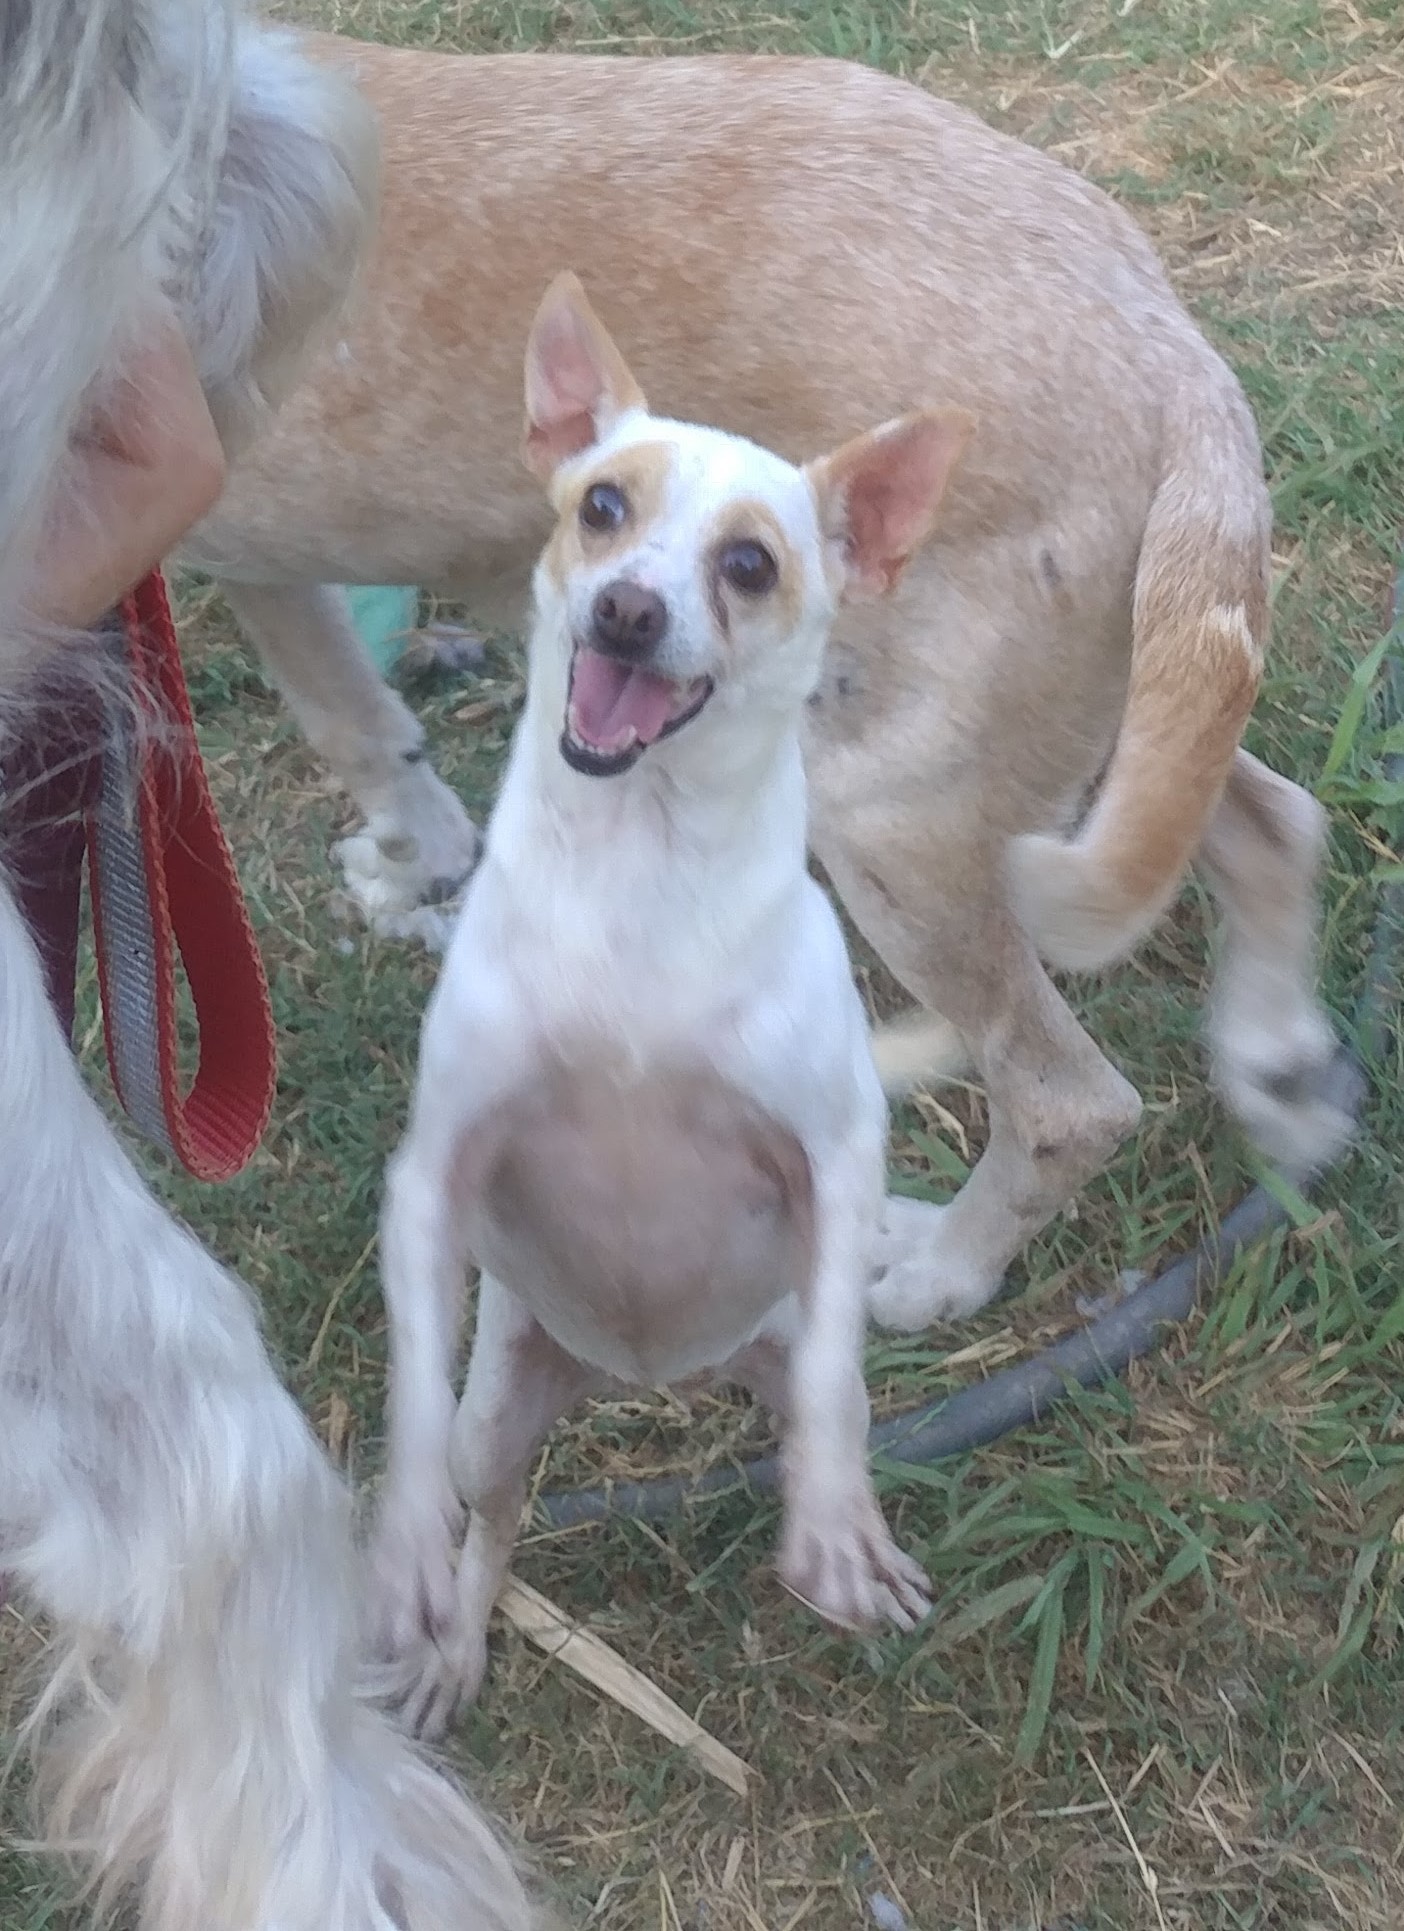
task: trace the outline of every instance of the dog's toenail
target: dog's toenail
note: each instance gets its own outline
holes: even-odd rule
[[[1304,1077],[1299,1071],[1274,1073],[1264,1081],[1264,1091],[1278,1102],[1289,1105],[1299,1105],[1305,1096]]]
[[[381,855],[390,862],[403,863],[412,862],[418,855],[417,841],[413,837],[406,835],[392,835],[376,839],[377,848]]]
[[[1265,1076],[1261,1087],[1271,1097],[1284,1105],[1297,1106],[1325,1097],[1331,1084],[1332,1061],[1317,1062],[1313,1061],[1300,1063]]]
[[[1333,1108],[1353,1119],[1359,1114],[1367,1092],[1366,1082],[1359,1066],[1345,1048],[1339,1048],[1329,1059],[1303,1063],[1262,1078],[1259,1083],[1262,1091],[1283,1106],[1302,1107],[1313,1105]]]
[[[423,902],[430,906],[438,906],[453,898],[464,882],[463,878],[440,877],[431,881],[423,895]]]

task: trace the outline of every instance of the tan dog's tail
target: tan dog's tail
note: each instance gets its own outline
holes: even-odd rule
[[[1012,840],[1008,857],[1015,908],[1043,958],[1064,969],[1095,969],[1128,952],[1170,903],[1215,810],[1258,688],[1267,633],[1271,516],[1257,435],[1245,398],[1226,366],[1208,351],[1203,365],[1188,373],[1166,426],[1167,462],[1148,515],[1134,586],[1132,659],[1126,707],[1107,773],[1085,824],[1071,841],[1033,834]]]
[[[873,1057],[885,1094],[898,1099],[918,1085],[957,1078],[969,1070],[972,1058],[961,1035],[947,1020],[932,1012],[921,1010],[876,1028],[870,1038]]]

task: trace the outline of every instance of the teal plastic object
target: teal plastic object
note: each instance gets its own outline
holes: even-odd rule
[[[348,586],[347,590],[354,626],[383,674],[389,672],[398,660],[408,637],[417,628],[419,596],[417,588],[392,586]]]

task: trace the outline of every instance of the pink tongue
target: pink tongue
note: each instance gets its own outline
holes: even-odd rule
[[[657,739],[668,722],[677,699],[676,687],[668,680],[642,669],[632,669],[587,647],[581,647],[575,658],[571,697],[571,723],[578,736],[595,748],[610,749],[623,746],[633,737],[646,746]]]

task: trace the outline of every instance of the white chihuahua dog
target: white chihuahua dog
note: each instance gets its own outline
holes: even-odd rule
[[[929,1609],[927,1577],[892,1541],[869,1482],[862,1354],[868,1281],[883,1199],[887,1110],[837,915],[807,871],[801,724],[840,602],[889,590],[926,537],[973,420],[958,409],[908,415],[801,469],[739,437],[656,417],[570,275],[554,282],[534,320],[526,358],[527,460],[548,486],[558,522],[537,569],[527,702],[477,870],[426,1017],[411,1125],[390,1169],[382,1248],[392,1336],[391,1448],[376,1547],[380,1627],[415,1727],[433,1734],[483,1678],[488,1618],[509,1561],[532,1461],[554,1420],[587,1393],[709,1374],[747,1385],[777,1410],[784,1428],[783,1582],[832,1623],[910,1627]],[[456,1425],[451,1375],[468,1260],[481,1267],[476,1339]],[[455,1578],[453,1555],[460,1496],[472,1512]]]

